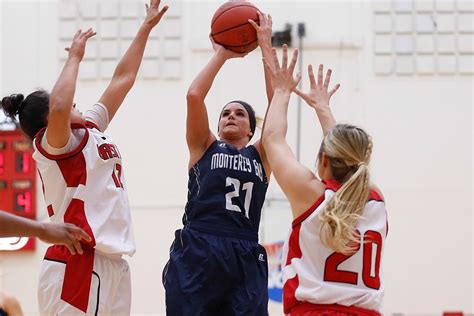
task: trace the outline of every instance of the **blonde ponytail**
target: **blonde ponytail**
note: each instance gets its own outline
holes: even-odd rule
[[[320,156],[324,151],[328,157],[330,167],[333,175],[342,185],[318,217],[322,223],[320,236],[325,245],[337,252],[345,254],[349,254],[358,249],[360,237],[358,236],[355,228],[362,215],[369,193],[369,172],[368,165],[372,150],[372,141],[365,131],[352,125],[338,124],[326,136],[321,147]]]

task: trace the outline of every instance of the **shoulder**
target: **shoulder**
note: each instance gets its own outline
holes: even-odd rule
[[[374,200],[378,200],[385,201],[385,199],[383,195],[381,190],[375,184],[371,183],[369,184],[370,194],[369,198]]]

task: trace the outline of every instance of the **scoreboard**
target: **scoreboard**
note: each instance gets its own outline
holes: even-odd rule
[[[18,129],[14,130],[0,130],[0,210],[8,212],[12,214],[30,219],[36,220],[36,164],[32,157],[33,150],[31,141]],[[0,251],[31,250],[35,249],[35,239],[24,237],[22,238],[16,237],[10,238],[0,238]]]

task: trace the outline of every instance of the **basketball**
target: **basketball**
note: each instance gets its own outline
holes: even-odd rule
[[[259,21],[258,16],[259,9],[252,3],[245,1],[232,1],[225,3],[216,10],[212,19],[211,26],[211,35],[216,43],[221,45],[228,49],[238,53],[247,53],[252,51],[258,46],[256,30],[254,28],[248,21],[248,19],[253,19],[258,25]]]

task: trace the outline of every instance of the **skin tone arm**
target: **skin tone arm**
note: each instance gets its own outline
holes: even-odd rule
[[[273,61],[272,56],[272,45],[271,41],[272,35],[272,17],[268,14],[264,14],[257,12],[259,19],[259,24],[250,19],[248,21],[255,29],[257,33],[257,38],[260,49],[261,49],[262,57],[269,61]],[[270,75],[265,66],[264,69],[266,90],[268,102],[270,104],[274,93],[272,88]]]
[[[290,99],[291,92],[295,89],[300,79],[300,74],[293,78],[293,74],[297,59],[298,51],[294,50],[292,61],[288,67],[287,47],[284,44],[282,62],[280,67],[275,48],[273,51],[273,63],[276,68],[272,70],[268,62],[264,60],[265,65],[271,74],[272,82],[275,93],[267,114],[267,123],[262,138],[263,145],[267,153],[269,162],[277,181],[287,197],[290,203],[294,218],[298,217],[314,203],[316,198],[322,195],[324,191],[324,185],[319,181],[311,170],[298,162],[286,141],[288,104]]]
[[[72,255],[77,253],[82,254],[83,252],[79,241],[84,240],[90,243],[91,239],[86,232],[72,224],[46,223],[37,222],[32,220],[13,215],[3,211],[0,211],[0,237],[11,237],[15,236],[28,237],[37,237],[47,243],[62,245],[66,246]]]
[[[311,63],[308,67],[308,71],[310,82],[310,92],[305,93],[296,88],[294,89],[295,93],[305,100],[308,105],[315,109],[317,115],[323,131],[324,136],[337,123],[330,109],[329,104],[331,98],[341,85],[337,84],[332,90],[328,92],[328,88],[330,81],[332,70],[328,69],[323,84],[323,64],[319,65],[317,82],[316,83]]]
[[[208,63],[200,72],[190,85],[187,94],[187,108],[186,137],[187,143],[190,154],[188,169],[190,169],[202,156],[207,149],[216,139],[215,135],[210,131],[207,111],[205,103],[205,99],[209,91],[218,72],[227,60],[233,58],[243,57],[247,54],[239,54],[226,49],[222,46],[215,43],[211,37],[211,41],[215,52]]]
[[[109,122],[111,121],[128,93],[134,85],[137,75],[144,53],[145,47],[151,31],[159,22],[169,7],[165,6],[159,11],[160,0],[151,0],[150,5],[146,5],[147,15],[131,44],[115,69],[111,82],[104,92],[99,101],[107,108],[109,116]]]
[[[1,291],[0,292],[0,308],[8,314],[8,316],[22,316],[24,315],[21,308],[19,301],[14,297],[6,294],[5,292]]]
[[[259,19],[259,25],[249,18],[248,22],[256,29],[257,35],[258,43],[260,47],[263,59],[271,62],[271,68],[274,69],[272,54],[272,45],[271,41],[272,35],[272,17],[268,14],[264,14],[257,12]],[[261,141],[257,140],[254,145],[258,151],[262,159],[263,165],[268,179],[270,178],[271,172],[271,168],[266,155],[265,149],[261,145]],[[273,97],[274,93],[271,81],[271,76],[269,70],[264,66],[264,71],[266,91],[267,95],[268,104],[269,106]],[[265,127],[265,117],[264,119],[264,124],[262,128],[262,134]],[[268,113],[268,106],[267,111]]]
[[[47,131],[46,135],[48,143],[52,146],[58,148],[64,147],[67,143],[71,134],[70,121],[71,110],[73,106],[73,100],[75,92],[77,77],[80,63],[84,55],[86,42],[90,38],[96,34],[91,28],[85,32],[79,30],[75,35],[71,47],[66,49],[69,53],[68,58],[58,79],[51,92],[49,103],[49,109]]]

